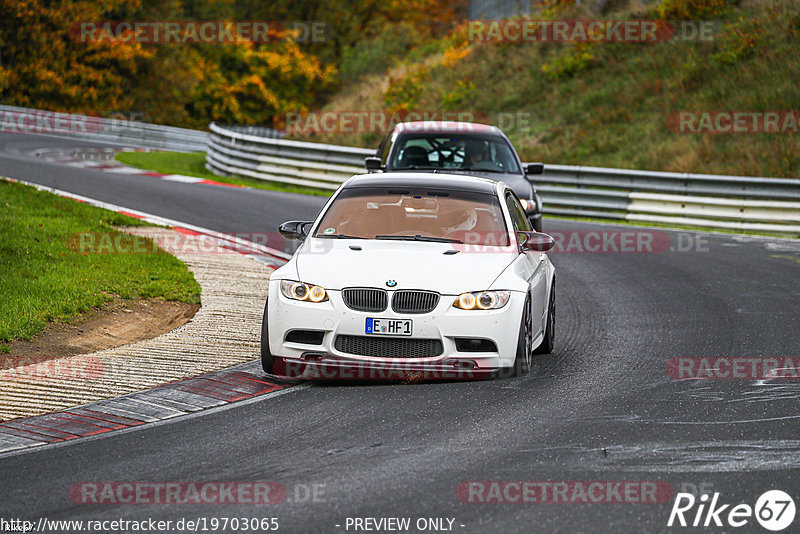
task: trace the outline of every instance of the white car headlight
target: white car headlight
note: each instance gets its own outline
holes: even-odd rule
[[[480,310],[499,309],[506,305],[510,297],[510,291],[499,290],[501,291],[484,291],[463,293],[457,297],[453,304],[454,307],[466,310]]]
[[[520,199],[521,204],[523,208],[523,209],[527,211],[530,205],[526,199]]]
[[[326,290],[320,286],[289,280],[281,280],[280,285],[281,293],[286,297],[294,300],[314,302],[322,302],[328,300],[328,296]]]

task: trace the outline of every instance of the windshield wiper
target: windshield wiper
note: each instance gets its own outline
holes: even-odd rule
[[[438,170],[441,168],[434,166],[425,166],[409,165],[411,166],[399,167],[393,167],[393,170],[397,171],[400,170]]]
[[[463,243],[461,240],[438,237],[423,236],[418,234],[416,235],[377,235],[374,239],[385,240],[395,240],[418,241],[430,242],[453,243]]]
[[[497,173],[508,174],[513,174],[515,173],[510,173],[504,170],[496,169],[490,169],[466,167],[462,167],[458,168],[452,169],[449,170],[458,171],[481,172]]]
[[[366,239],[366,238],[358,236],[353,236],[345,234],[319,234],[314,237],[321,238],[327,238],[350,239]]]

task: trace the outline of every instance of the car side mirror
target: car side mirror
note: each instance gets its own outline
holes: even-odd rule
[[[520,231],[516,233],[521,252],[545,252],[551,250],[555,244],[555,239],[548,234],[537,232]]]
[[[365,165],[366,169],[370,172],[376,171],[382,169],[382,165],[381,158],[374,156],[369,156],[365,158]]]
[[[544,165],[541,163],[531,163],[526,166],[526,175],[538,175],[543,174],[544,170]]]
[[[286,239],[303,241],[307,236],[305,226],[312,224],[313,221],[288,221],[283,223],[279,227],[279,232]]]

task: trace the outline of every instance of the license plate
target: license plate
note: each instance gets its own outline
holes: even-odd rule
[[[389,335],[408,336],[412,335],[412,320],[380,318],[366,318],[365,334],[370,334]]]

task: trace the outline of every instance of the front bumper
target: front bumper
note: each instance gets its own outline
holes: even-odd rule
[[[372,360],[367,361],[344,359],[334,355],[317,352],[310,352],[300,359],[276,357],[272,374],[303,380],[404,380],[408,381],[423,380],[481,380],[493,377],[499,368],[483,368],[445,363],[384,362]]]
[[[269,342],[271,354],[285,364],[289,376],[302,369],[313,368],[363,371],[368,370],[382,370],[386,372],[432,373],[452,372],[468,375],[470,371],[480,374],[513,365],[515,357],[525,293],[512,292],[509,302],[502,308],[495,310],[462,310],[452,306],[456,295],[442,295],[437,306],[432,312],[423,314],[398,314],[389,307],[384,312],[363,312],[350,309],[345,304],[339,290],[328,290],[329,300],[321,303],[302,302],[288,299],[280,292],[278,280],[271,280],[268,307]],[[396,352],[377,357],[344,352],[336,348],[336,336],[358,336],[371,343],[376,338],[399,340],[438,340],[441,344],[441,354],[429,357],[412,357]],[[413,320],[412,336],[382,336],[364,334],[367,317],[394,319],[409,319]],[[457,350],[456,338],[480,339],[492,341],[496,350],[481,352]],[[287,341],[287,334],[297,330],[322,332],[321,342],[305,342]],[[389,291],[390,300],[393,292]]]

